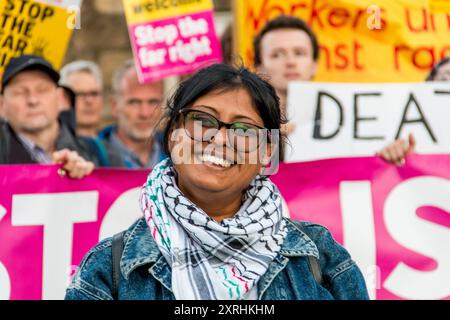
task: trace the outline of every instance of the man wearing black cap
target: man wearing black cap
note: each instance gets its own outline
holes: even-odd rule
[[[85,142],[77,138],[66,123],[58,120],[60,111],[59,104],[61,91],[58,87],[59,74],[53,68],[49,62],[40,57],[31,55],[24,55],[17,58],[11,59],[4,71],[1,82],[0,113],[6,122],[0,124],[0,164],[53,163],[62,163],[64,168],[71,177],[80,178],[90,173],[98,162],[95,155],[89,152],[89,148]]]

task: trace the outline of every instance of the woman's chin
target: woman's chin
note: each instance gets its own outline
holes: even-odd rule
[[[209,163],[203,163],[195,165],[195,170],[192,170],[192,174],[196,176],[207,184],[209,182],[223,186],[223,185],[227,184],[228,181],[232,182],[239,178],[238,165],[234,165],[227,167],[222,166]]]
[[[222,177],[213,176],[200,176],[192,177],[196,180],[191,180],[191,184],[190,188],[189,188],[191,192],[198,193],[194,190],[201,191],[197,196],[201,193],[203,194],[204,192],[209,193],[220,193],[225,191],[229,191],[230,187],[232,187],[233,183],[231,179],[229,180],[225,179]]]

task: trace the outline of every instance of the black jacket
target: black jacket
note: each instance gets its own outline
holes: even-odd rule
[[[0,164],[32,164],[36,162],[29,153],[9,124],[7,122],[0,120]],[[93,162],[97,166],[99,166],[99,158],[95,151],[93,151],[89,144],[83,139],[78,138],[70,127],[60,120],[60,132],[56,142],[56,150],[60,150],[66,148],[76,152],[85,159]]]

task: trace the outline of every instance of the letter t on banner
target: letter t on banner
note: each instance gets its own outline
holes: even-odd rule
[[[90,192],[77,192],[50,194],[36,194],[14,195],[12,202],[12,226],[36,226],[43,225],[44,229],[42,299],[46,300],[63,299],[66,288],[67,278],[66,269],[71,264],[73,235],[73,223],[94,222],[97,220],[98,197],[98,191],[92,191]]]

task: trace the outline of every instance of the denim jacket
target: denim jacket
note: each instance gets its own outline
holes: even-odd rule
[[[298,300],[369,299],[364,279],[359,269],[346,250],[334,240],[329,231],[322,226],[305,222],[301,222],[308,236],[298,228],[299,221],[287,219],[288,233],[279,253],[269,266],[266,272],[257,283],[258,299],[263,300]],[[120,263],[119,299],[158,300],[175,300],[171,287],[171,269],[159,250],[151,235],[149,228],[142,217],[126,231],[124,238],[124,248]],[[102,241],[85,255],[67,290],[65,300],[105,299],[112,299],[112,270],[111,247],[112,239],[108,238]],[[324,281],[322,285],[318,284],[310,270],[307,256],[313,256],[318,257]]]

